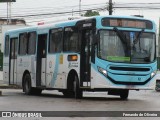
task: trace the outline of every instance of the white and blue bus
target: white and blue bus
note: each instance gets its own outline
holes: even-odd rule
[[[5,33],[4,61],[3,65],[4,77],[4,81],[10,85],[14,84],[22,86],[24,94],[40,94],[44,90],[58,90],[64,94],[64,96],[69,97],[82,98],[83,94],[83,91],[108,91],[108,95],[117,95],[124,99],[128,99],[129,90],[140,90],[155,89],[155,79],[157,67],[156,54],[156,27],[154,22],[150,20],[142,18],[130,16],[98,16],[89,18],[63,22],[29,27],[21,29],[12,30]]]

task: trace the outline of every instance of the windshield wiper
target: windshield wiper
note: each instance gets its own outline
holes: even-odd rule
[[[122,42],[125,46],[128,52],[130,49],[130,44],[123,32],[119,31],[115,26],[113,29],[117,34],[117,35]],[[124,50],[125,56],[131,55],[129,54],[131,53],[126,52],[125,48]]]
[[[126,42],[124,34],[121,32],[115,27],[113,29],[117,34],[122,42],[122,43],[127,45],[127,42]]]
[[[138,34],[136,38],[133,42],[134,44],[138,44],[137,43],[140,39],[141,36],[144,31],[144,29],[142,29]]]

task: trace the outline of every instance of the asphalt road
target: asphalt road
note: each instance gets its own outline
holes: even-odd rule
[[[106,94],[108,93],[102,92],[104,93],[100,93],[94,92],[96,93],[86,92],[84,94],[84,99],[64,98],[63,96],[60,92],[54,91],[43,91],[41,96],[29,96],[24,94],[21,89],[1,89],[2,93],[2,96],[0,96],[0,111],[160,111],[160,92],[157,92],[153,90],[151,91],[130,91],[129,97],[128,100],[121,100],[119,96],[110,96]],[[79,119],[88,120],[92,119],[93,120],[97,120],[97,117],[79,118],[72,116],[74,117],[64,118],[56,117],[55,119],[62,120]],[[134,118],[126,118],[110,117],[106,118],[101,116],[99,120],[109,120],[116,119],[121,120],[136,119]],[[156,119],[154,120],[159,120],[160,118],[155,117],[153,118],[149,117],[145,117],[144,119],[146,120],[150,120]],[[44,119],[52,119],[54,118],[32,118],[35,120]],[[138,117],[136,120],[141,119],[139,120],[143,119]],[[14,119],[12,120],[18,120],[16,119],[18,118]]]

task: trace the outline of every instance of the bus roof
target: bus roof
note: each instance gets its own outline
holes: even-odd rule
[[[131,19],[144,20],[148,20],[152,22],[154,25],[155,23],[155,22],[151,20],[140,17],[132,16],[121,16],[110,15],[106,16],[95,16],[86,18],[86,17],[81,19],[71,20],[58,22],[47,24],[32,26],[21,28],[9,30],[5,33],[7,34],[8,33],[20,32],[27,31],[31,31],[35,30],[48,28],[48,29],[60,27],[70,26],[74,26],[77,22],[81,20],[92,19],[101,20],[103,18],[120,18]]]

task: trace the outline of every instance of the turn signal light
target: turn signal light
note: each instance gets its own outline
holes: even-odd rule
[[[78,56],[76,55],[68,55],[68,61],[77,61],[78,60]]]

